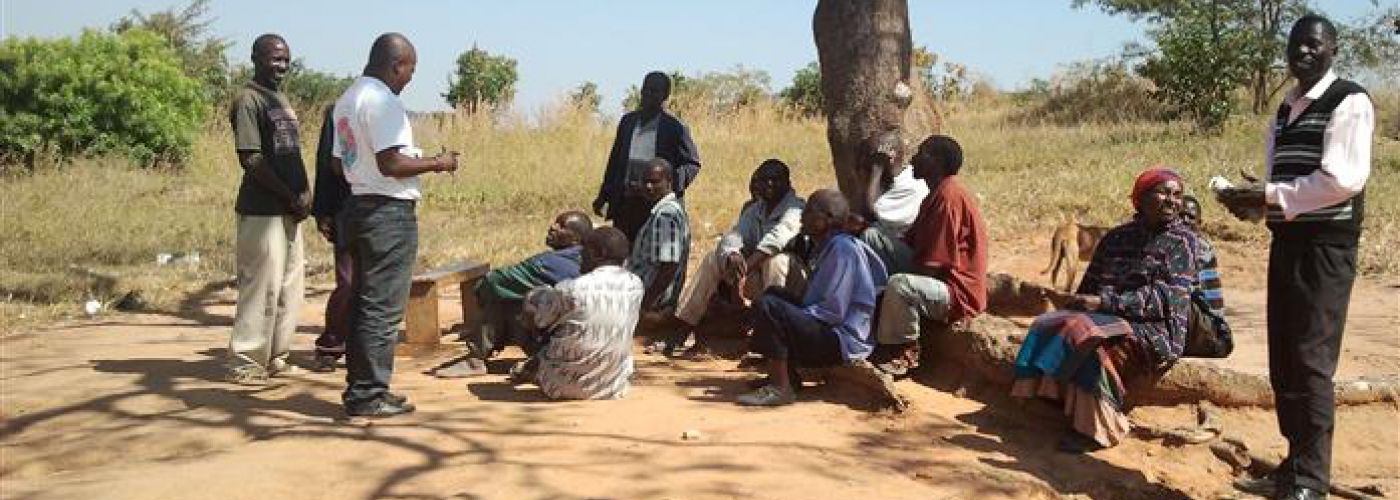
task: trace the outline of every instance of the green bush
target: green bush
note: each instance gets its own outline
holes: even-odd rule
[[[457,57],[455,74],[449,76],[448,85],[450,90],[442,95],[453,108],[464,109],[474,113],[480,105],[497,106],[509,103],[513,98],[518,77],[516,60],[502,55],[494,55],[473,45],[470,50],[462,53]]]
[[[814,61],[797,71],[794,75],[791,85],[780,92],[779,96],[783,102],[796,109],[806,116],[817,116],[823,112],[823,97],[821,89],[820,70],[818,63]]]
[[[133,29],[117,34],[88,30],[79,37],[50,40],[9,38],[0,43],[0,143],[0,165],[24,164],[32,168],[38,156],[52,153],[64,159],[76,156],[111,154],[125,155],[143,164],[176,163],[189,158],[195,134],[204,121],[208,105],[199,82],[184,74],[179,58],[162,38],[145,30]]]

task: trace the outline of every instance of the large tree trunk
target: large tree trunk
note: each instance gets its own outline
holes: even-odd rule
[[[819,0],[813,19],[813,30],[818,53],[825,113],[828,120],[828,139],[839,189],[852,203],[861,203],[868,167],[858,160],[856,153],[862,140],[880,131],[901,129],[905,111],[912,95],[909,83],[912,45],[906,0]]]

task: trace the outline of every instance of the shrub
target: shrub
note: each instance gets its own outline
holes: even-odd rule
[[[449,105],[455,108],[464,108],[474,113],[480,105],[496,106],[509,103],[513,98],[518,77],[515,60],[505,56],[492,54],[475,46],[457,57],[455,73],[448,80],[449,90],[443,96]]]
[[[1050,80],[1035,80],[1030,88],[1014,95],[1021,105],[1021,110],[1012,116],[1014,120],[1025,123],[1050,123],[1062,125],[1089,123],[1116,123],[1163,119],[1168,115],[1168,109],[1154,97],[1154,87],[1150,81],[1133,75],[1123,61],[1084,62],[1073,64],[1060,71]]]
[[[145,30],[133,29],[117,34],[88,30],[75,40],[7,39],[0,46],[0,164],[23,163],[32,169],[38,155],[52,153],[65,159],[81,155],[120,154],[144,164],[181,162],[190,156],[195,133],[202,124],[208,107],[200,83],[184,74],[179,58],[160,37]]]
[[[812,62],[798,70],[794,75],[791,85],[780,92],[779,96],[783,102],[797,110],[806,116],[816,116],[823,112],[823,98],[821,87],[820,69],[817,62]]]

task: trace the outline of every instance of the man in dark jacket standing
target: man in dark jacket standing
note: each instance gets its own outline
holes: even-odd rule
[[[592,205],[595,213],[610,221],[632,241],[649,216],[651,204],[640,191],[642,175],[653,158],[663,158],[673,167],[672,184],[677,198],[683,198],[686,189],[698,175],[700,167],[699,153],[684,123],[664,110],[664,105],[670,94],[671,80],[664,72],[651,72],[645,76],[639,95],[639,109],[626,114],[621,118],[599,191]]]
[[[324,316],[325,322],[324,330],[315,340],[315,362],[312,369],[319,372],[331,372],[335,370],[336,364],[345,351],[345,340],[349,333],[353,290],[353,270],[346,226],[347,211],[343,210],[348,204],[351,193],[349,184],[345,177],[340,159],[333,157],[333,144],[335,139],[333,105],[325,108],[317,151],[313,203],[311,209],[318,231],[332,246],[334,257],[335,288],[328,298]]]

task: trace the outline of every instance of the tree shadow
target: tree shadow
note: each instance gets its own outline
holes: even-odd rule
[[[1057,441],[1070,426],[1059,407],[1042,400],[1021,401],[1011,397],[1003,388],[992,384],[963,385],[959,366],[946,364],[916,372],[911,378],[914,382],[980,402],[983,406],[979,410],[956,416],[955,420],[976,430],[944,437],[944,441],[951,445],[984,453],[1005,455],[1011,459],[980,457],[979,462],[998,469],[1025,473],[1044,481],[1058,494],[1081,494],[1093,499],[1154,500],[1189,500],[1191,496],[1182,491],[1148,479],[1141,471],[1118,466],[1096,457],[1095,453],[1071,454],[1057,450]]]

